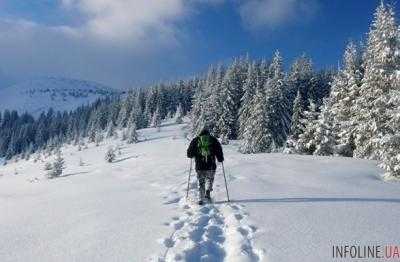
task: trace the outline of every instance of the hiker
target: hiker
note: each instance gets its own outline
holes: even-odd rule
[[[196,169],[199,186],[199,204],[202,205],[205,198],[211,201],[211,193],[213,190],[213,183],[216,170],[216,158],[219,162],[223,162],[224,160],[222,148],[220,143],[215,137],[211,135],[208,128],[204,128],[197,137],[192,140],[187,151],[187,158],[195,158],[195,169]]]

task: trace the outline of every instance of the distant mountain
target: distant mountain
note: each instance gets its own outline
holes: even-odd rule
[[[43,77],[29,80],[6,88],[0,89],[0,111],[7,109],[12,110],[16,110],[20,112],[28,112],[37,117],[42,111],[47,111],[50,107],[57,111],[71,110],[77,108],[78,106],[92,102],[99,98],[121,94],[121,92],[101,84],[95,82],[72,79],[53,77]]]

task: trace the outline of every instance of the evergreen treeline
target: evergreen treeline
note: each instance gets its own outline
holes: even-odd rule
[[[332,89],[328,98],[324,100],[320,113],[316,113],[316,106],[311,104],[305,112],[295,102],[292,126],[292,133],[288,140],[287,147],[288,152],[302,153],[320,155],[338,155],[369,159],[375,159],[380,161],[388,176],[400,177],[400,127],[399,123],[400,101],[400,32],[399,27],[395,20],[395,15],[392,7],[381,2],[374,15],[374,19],[364,49],[350,42],[346,49],[343,60],[343,67],[335,77],[332,84]]]
[[[283,68],[283,60],[279,52],[276,52],[271,60],[251,61],[247,58],[236,59],[229,67],[219,66],[210,68],[207,75],[206,79],[202,81],[193,98],[193,107],[191,112],[192,120],[191,124],[193,134],[197,133],[207,124],[214,135],[221,138],[222,142],[226,142],[230,139],[242,139],[242,144],[240,150],[244,153],[270,152],[283,147],[289,133],[292,122],[293,104],[298,93],[298,106],[303,110],[309,107],[310,101],[320,106],[330,91],[330,83],[334,75],[334,71],[326,70],[317,72],[313,70],[312,63],[310,59],[303,55],[295,61],[287,73]]]
[[[174,84],[161,84],[150,88],[131,90],[126,97],[111,97],[99,100],[89,105],[84,105],[70,112],[56,112],[52,109],[43,113],[36,119],[27,113],[19,114],[15,111],[6,110],[0,114],[0,156],[9,159],[16,155],[20,155],[24,158],[28,158],[32,153],[42,149],[52,150],[57,148],[64,143],[80,144],[83,138],[87,138],[89,142],[99,143],[103,138],[104,132],[108,138],[113,135],[116,128],[125,129],[124,138],[129,144],[137,141],[136,128],[143,128],[153,125],[159,125],[160,120],[177,113],[184,115],[190,110],[193,93],[200,80],[195,79],[188,81],[180,81]]]

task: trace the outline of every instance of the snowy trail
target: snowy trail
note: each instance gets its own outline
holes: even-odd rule
[[[218,201],[214,203],[208,203],[202,206],[197,206],[193,190],[196,190],[196,182],[191,182],[190,187],[193,195],[187,200],[184,196],[186,184],[182,183],[179,189],[167,194],[164,198],[169,200],[165,204],[178,204],[181,214],[180,216],[172,217],[171,221],[164,223],[172,228],[172,233],[167,237],[159,240],[159,243],[164,246],[165,252],[161,255],[153,257],[152,261],[231,261],[235,262],[258,261],[262,261],[263,252],[255,248],[252,239],[258,228],[248,222],[248,213],[244,210],[243,205],[231,203],[224,201]],[[220,198],[223,194],[220,189],[220,185],[216,185],[215,194]]]

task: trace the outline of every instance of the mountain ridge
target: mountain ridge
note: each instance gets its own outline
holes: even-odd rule
[[[0,89],[0,111],[9,110],[15,110],[20,113],[27,112],[35,116],[39,115],[42,112],[52,108],[57,111],[72,110],[82,105],[93,102],[98,99],[122,94],[123,92],[99,83],[91,81],[60,77],[37,77],[11,86]]]

